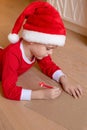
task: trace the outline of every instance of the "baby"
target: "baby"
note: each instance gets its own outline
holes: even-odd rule
[[[42,2],[38,1],[32,3],[27,6],[17,19],[11,33],[8,36],[9,41],[10,39],[11,44],[9,45],[4,49],[0,49],[0,68],[1,70],[0,77],[2,80],[2,87],[4,95],[6,98],[14,100],[21,100],[42,99],[54,99],[58,97],[61,93],[61,91],[58,87],[54,87],[50,89],[34,90],[26,89],[22,87],[24,86],[17,86],[16,83],[19,75],[20,75],[28,70],[32,67],[35,62],[37,62],[40,67],[42,72],[54,80],[59,84],[60,83],[63,90],[75,98],[79,98],[82,94],[82,90],[81,86],[77,85],[72,85],[69,80],[68,78],[61,69],[61,68],[52,61],[51,56],[50,56],[57,47],[64,46],[66,38],[66,30],[63,23],[61,18],[57,10],[51,5],[47,2]],[[19,38],[18,34],[22,27],[23,27],[22,34],[21,38]]]

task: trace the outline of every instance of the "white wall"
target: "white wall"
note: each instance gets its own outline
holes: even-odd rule
[[[79,33],[83,33],[82,34],[87,36],[87,0],[46,0],[53,5],[60,13],[60,14],[65,22],[67,28],[68,28]],[[72,27],[73,25],[73,29]]]

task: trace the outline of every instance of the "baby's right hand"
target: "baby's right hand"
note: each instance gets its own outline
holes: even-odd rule
[[[47,89],[43,90],[43,98],[46,99],[54,99],[58,97],[61,93],[61,90],[57,87],[55,87],[51,89]]]
[[[59,97],[62,91],[57,87],[55,87],[51,89],[46,89],[40,90],[32,91],[32,95],[31,99],[54,99],[58,97],[58,95]]]

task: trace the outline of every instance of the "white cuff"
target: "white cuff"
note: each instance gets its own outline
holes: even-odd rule
[[[22,89],[22,91],[21,95],[20,100],[31,100],[31,96],[32,90],[24,89]]]
[[[58,82],[59,82],[60,77],[66,75],[61,71],[63,70],[58,70],[54,72],[52,76],[52,78]]]

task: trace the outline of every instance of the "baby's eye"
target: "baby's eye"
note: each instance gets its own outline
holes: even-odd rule
[[[52,48],[46,47],[46,50],[50,50]]]
[[[51,50],[56,48],[58,46],[46,46],[46,50]]]

